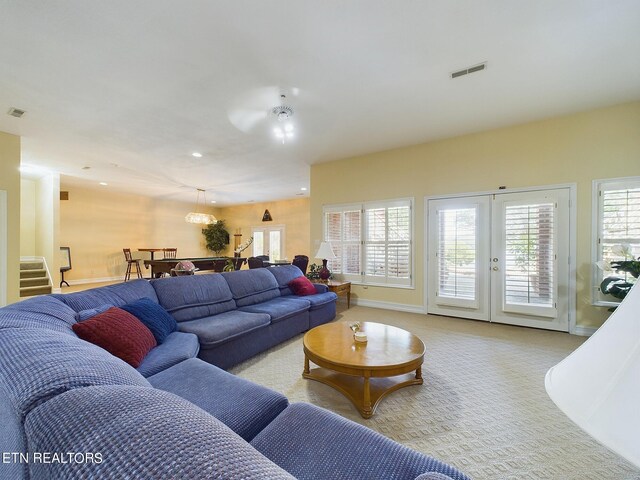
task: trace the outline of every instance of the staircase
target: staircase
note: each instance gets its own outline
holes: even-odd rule
[[[48,294],[52,293],[52,287],[46,266],[43,259],[37,260],[21,260],[20,265],[20,297],[26,297],[38,295]]]

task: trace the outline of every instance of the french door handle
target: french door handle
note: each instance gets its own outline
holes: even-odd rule
[[[496,266],[495,266],[491,269],[494,271],[498,271],[500,269]]]
[[[492,260],[494,262],[498,262],[499,260],[499,259],[494,257]]]

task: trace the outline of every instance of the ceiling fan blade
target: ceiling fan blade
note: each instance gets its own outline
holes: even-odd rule
[[[228,114],[229,121],[238,129],[243,132],[248,133],[254,129],[262,120],[266,119],[268,114],[267,110],[234,109],[229,111]]]

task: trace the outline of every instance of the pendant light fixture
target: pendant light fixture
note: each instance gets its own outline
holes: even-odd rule
[[[203,195],[203,211],[206,204],[206,194],[205,190],[198,188],[197,191],[197,198],[195,207],[195,211],[189,213],[185,216],[185,220],[187,223],[208,225],[217,223],[217,219],[214,215],[203,213],[198,212],[199,205],[199,201],[200,193],[204,194]]]

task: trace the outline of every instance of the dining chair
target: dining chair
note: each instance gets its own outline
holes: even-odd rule
[[[130,280],[131,273],[132,269],[132,266],[135,266],[136,271],[137,275],[137,278],[143,278],[139,259],[133,259],[132,257],[131,250],[128,248],[123,249],[125,258],[127,262],[127,265],[124,282]]]
[[[163,248],[163,258],[166,259],[175,259],[177,256],[177,248]]]
[[[246,258],[238,257],[234,257],[233,260],[234,266],[234,270],[240,270],[243,264],[247,262],[247,260]]]
[[[264,262],[261,258],[255,257],[249,257],[248,259],[248,263],[249,269],[261,268],[265,268]]]
[[[268,262],[269,260],[269,256],[267,255],[261,255],[254,257],[263,260],[264,262]]]
[[[296,255],[291,263],[296,266],[301,270],[303,274],[306,274],[309,261],[309,257],[305,255]]]

